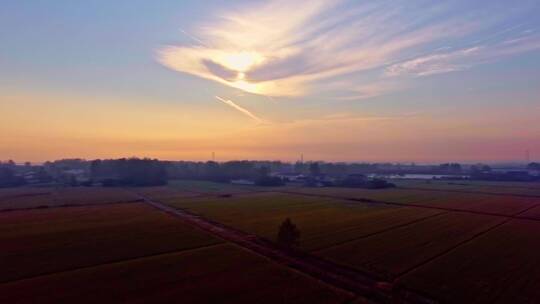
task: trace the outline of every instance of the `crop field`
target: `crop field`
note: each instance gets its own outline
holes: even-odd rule
[[[119,302],[163,302],[208,303],[225,300],[231,303],[356,303],[353,294],[300,270],[260,252],[218,234],[219,240],[182,216],[173,216],[172,207],[189,212],[240,231],[275,242],[280,224],[289,217],[300,230],[300,249],[305,255],[348,269],[427,296],[445,303],[534,303],[540,300],[540,200],[520,188],[531,190],[535,185],[502,183],[513,192],[498,193],[478,190],[484,187],[497,188],[497,184],[467,186],[466,192],[430,183],[431,188],[417,187],[374,190],[338,188],[311,188],[297,187],[267,188],[196,181],[180,181],[164,187],[134,188],[25,188],[0,190],[0,245],[0,303],[12,303],[14,298],[25,304],[38,296],[41,303],[114,301]],[[156,210],[145,197],[153,198],[169,209]]]
[[[424,261],[445,251],[481,232],[503,221],[497,217],[469,214],[446,213],[417,223],[358,240],[342,244],[317,252],[321,256],[346,264],[350,266],[379,274],[384,274],[391,280],[395,277],[420,264]]]
[[[3,200],[15,198],[23,196],[38,196],[47,194],[51,193],[51,189],[49,188],[27,187],[22,187],[18,188],[6,188],[0,189],[0,201],[5,201]]]
[[[308,250],[319,249],[334,244],[378,232],[393,226],[400,225],[439,213],[441,211],[415,208],[385,206],[323,198],[277,193],[262,193],[228,198],[211,197],[184,199],[166,200],[171,206],[183,208],[223,223],[270,239],[275,240],[279,226],[284,219],[289,217],[302,228],[302,247]]]
[[[205,181],[176,180],[178,181],[172,181],[168,186],[176,190],[183,191],[198,193],[211,194],[224,194],[245,193],[249,192],[266,191],[270,189],[267,187],[261,187],[250,185],[237,185],[225,183],[217,183]]]
[[[199,193],[191,191],[184,190],[178,189],[168,186],[160,186],[156,187],[152,187],[136,188],[129,189],[133,192],[141,194],[147,196],[151,196],[152,198],[161,200],[162,199],[178,198],[193,197],[204,195],[204,193]]]
[[[63,206],[69,206],[99,204],[122,203],[136,201],[136,197],[131,193],[117,189],[107,188],[85,187],[77,187],[73,188],[64,187],[60,188],[22,188],[17,191],[11,190],[0,190],[0,211],[19,209],[44,208]]]
[[[303,188],[290,191],[313,195],[320,195],[346,198],[367,199],[371,200],[401,204],[412,204],[419,206],[454,209],[466,211],[483,212],[505,215],[513,215],[532,207],[536,205],[540,205],[540,197],[529,197],[465,192],[443,191],[438,191],[397,188],[393,189],[372,190],[366,189],[339,188]]]
[[[108,262],[215,244],[217,240],[190,227],[148,206],[140,204],[121,204],[103,207],[97,206],[16,211],[0,213],[0,242],[2,246],[0,253],[0,282],[2,282],[80,267],[86,267]]]
[[[203,248],[136,259],[48,275],[0,285],[0,303],[12,303],[15,299],[22,303],[29,303],[38,297],[41,303],[95,303],[105,300],[109,302],[152,303],[214,303],[218,302],[239,303],[341,303],[351,298],[348,294],[336,291],[316,281],[268,261],[231,245],[222,244]]]
[[[530,303],[539,301],[540,262],[536,262],[540,236],[540,200],[519,189],[519,185],[508,185],[512,192],[483,194],[480,187],[462,192],[432,186],[435,191],[399,188],[379,190],[329,188],[304,188],[284,189],[286,193],[265,193],[235,196],[227,198],[213,197],[185,199],[173,199],[166,202],[178,208],[184,208],[234,227],[272,239],[276,237],[277,227],[284,218],[290,217],[301,231],[301,247],[323,258],[388,279],[398,285],[427,294],[446,303],[493,303]],[[365,198],[375,200],[395,202],[403,205],[373,204],[336,198]],[[513,219],[506,216],[519,216],[530,219]],[[524,184],[520,187],[530,188],[535,185]],[[488,187],[497,188],[498,184],[492,183]],[[406,207],[410,203],[417,207]]]
[[[400,179],[395,179],[391,181],[399,187],[443,190],[453,190],[483,192],[487,193],[504,194],[531,195],[540,197],[540,183],[536,182],[500,182],[480,181],[458,180],[454,181],[442,180],[422,180]]]
[[[513,220],[458,248],[450,254],[441,257],[410,273],[402,278],[400,282],[409,286],[426,291],[447,303],[537,303],[540,298],[540,260],[537,255],[540,251],[540,223],[526,220]]]

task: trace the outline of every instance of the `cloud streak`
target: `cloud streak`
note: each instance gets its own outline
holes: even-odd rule
[[[260,118],[248,110],[242,107],[230,100],[217,96],[215,96],[216,99],[233,108],[258,123],[263,123],[264,121]]]
[[[505,40],[491,45],[481,45],[443,53],[430,54],[388,66],[385,71],[387,76],[402,76],[406,75],[421,76],[427,76],[446,73],[466,70],[480,64],[490,63],[501,59],[505,57],[536,50],[540,50],[540,36],[528,36]]]

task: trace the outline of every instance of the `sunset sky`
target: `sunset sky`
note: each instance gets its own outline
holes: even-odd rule
[[[33,161],[78,157],[87,159],[138,156],[174,160],[207,160],[214,151],[218,160],[245,159],[276,159],[295,161],[302,152],[308,160],[345,161],[403,161],[428,162],[524,161],[527,149],[533,159],[540,160],[540,0],[367,1],[351,0],[189,1],[185,0],[51,1],[3,0],[0,9],[0,160]]]

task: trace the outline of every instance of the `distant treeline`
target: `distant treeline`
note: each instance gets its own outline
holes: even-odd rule
[[[481,180],[514,180],[519,181],[540,180],[535,171],[540,171],[540,163],[530,163],[526,168],[506,171],[494,170],[489,166],[483,164],[469,165],[462,165],[458,163],[447,163],[436,165],[397,164],[387,163],[351,163],[305,162],[290,163],[278,161],[249,161],[245,160],[222,162],[208,161],[204,162],[186,161],[160,161],[156,159],[122,158],[123,159],[100,160],[66,159],[48,162],[42,165],[33,165],[29,163],[17,164],[12,161],[0,162],[0,187],[13,187],[28,184],[60,184],[72,186],[101,184],[107,186],[135,186],[162,185],[171,179],[189,179],[228,182],[232,180],[246,180],[261,185],[277,185],[287,181],[287,175],[303,175],[308,184],[324,183],[330,178],[338,179],[342,184],[358,183],[357,178],[350,175],[387,174],[437,174]],[[532,176],[526,170],[533,172]],[[282,177],[277,179],[276,174]]]
[[[154,186],[166,184],[168,179],[165,163],[154,159],[123,158],[115,160],[95,160],[90,163],[90,177],[93,182],[99,182],[106,186]]]

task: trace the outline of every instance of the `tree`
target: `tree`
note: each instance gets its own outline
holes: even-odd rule
[[[311,175],[314,176],[319,176],[321,173],[321,171],[318,163],[316,162],[314,162],[310,164],[309,169]]]
[[[533,162],[529,164],[528,164],[527,168],[531,170],[540,170],[540,163]]]
[[[274,176],[270,176],[270,170],[267,166],[263,166],[258,169],[258,177],[255,182],[256,185],[261,186],[280,186],[284,185],[284,183],[282,179],[278,177]]]
[[[15,175],[14,171],[11,168],[7,167],[0,167],[0,188],[5,187],[15,187],[20,186],[26,184],[26,181],[22,177]]]
[[[305,167],[303,162],[296,162],[294,166],[294,172],[298,174],[300,174],[304,173],[304,168],[305,170],[304,166]]]
[[[284,222],[280,226],[278,234],[278,244],[282,247],[287,249],[291,249],[295,246],[299,246],[300,233],[299,229],[291,222],[290,218],[286,218]]]
[[[265,179],[269,177],[270,173],[270,169],[267,166],[263,166],[258,169],[258,174],[260,179]]]

